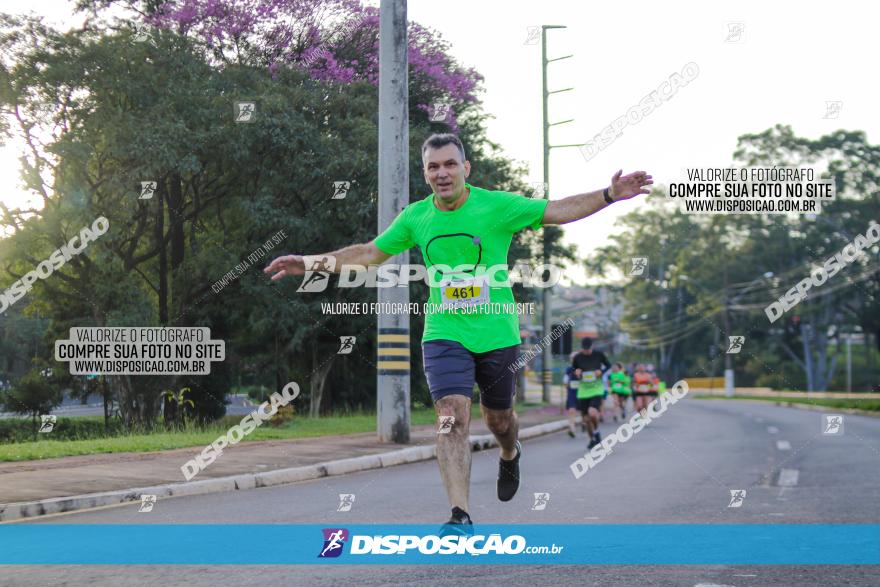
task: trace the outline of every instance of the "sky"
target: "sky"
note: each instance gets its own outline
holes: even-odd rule
[[[699,75],[638,123],[626,127],[616,141],[588,160],[578,148],[553,149],[550,160],[550,198],[554,199],[607,187],[614,172],[648,171],[659,185],[682,179],[686,167],[729,167],[738,136],[763,131],[778,123],[791,125],[796,135],[814,138],[841,128],[865,131],[870,142],[880,141],[880,116],[875,105],[880,83],[872,62],[879,53],[875,25],[880,9],[866,2],[828,2],[612,2],[492,0],[409,0],[408,19],[437,30],[451,45],[450,52],[464,65],[477,69],[485,78],[481,95],[485,111],[493,117],[486,123],[489,138],[502,146],[502,155],[529,165],[528,182],[542,182],[541,44],[527,44],[529,26],[563,25],[568,28],[548,31],[548,57],[574,56],[549,65],[549,89],[575,88],[550,97],[550,122],[574,118],[574,122],[552,128],[550,144],[580,144],[589,140],[690,62],[698,65]],[[620,230],[613,223],[620,216],[643,205],[644,198],[635,198],[565,227],[566,242],[577,245],[581,257],[607,242]],[[0,149],[0,199],[8,205],[22,205],[25,195],[18,186],[18,142]],[[71,3],[64,0],[31,0],[25,6],[53,22],[75,27],[82,20],[71,18]],[[18,13],[22,4],[0,0],[1,11]],[[841,102],[837,117],[828,116],[828,101]]]

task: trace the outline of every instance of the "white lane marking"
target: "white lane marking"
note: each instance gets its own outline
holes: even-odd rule
[[[754,419],[756,420],[755,421],[760,424],[765,422],[764,418],[758,417]]]
[[[773,426],[769,426],[767,429],[768,433],[772,434],[776,434],[780,431],[779,430],[777,427]]]
[[[772,516],[784,516],[787,514],[783,513],[770,513],[767,515]]]
[[[735,574],[731,576],[738,577],[755,577],[758,575],[754,574]]]
[[[724,584],[704,583],[700,583],[694,586],[695,587],[735,587],[735,586]]]
[[[785,440],[779,440],[776,444],[778,450],[784,451],[791,450],[791,446],[789,441]]]
[[[791,487],[796,486],[798,481],[799,475],[799,471],[796,469],[786,469],[781,469],[779,474],[778,485],[781,487]]]

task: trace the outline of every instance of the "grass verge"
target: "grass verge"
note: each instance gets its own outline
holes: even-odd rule
[[[134,434],[111,437],[76,440],[61,440],[41,439],[35,442],[0,444],[0,462],[12,462],[82,455],[130,452],[149,452],[208,445],[245,416],[227,416],[223,423],[206,429],[179,431],[163,431],[150,434]],[[241,442],[247,442],[271,440],[279,440],[372,432],[376,430],[376,414],[372,412],[357,412],[347,414],[317,418],[299,417],[279,427],[264,425],[258,427]],[[430,408],[416,408],[411,411],[411,422],[413,426],[431,424],[435,422],[434,410]],[[518,404],[515,408],[518,413],[539,406],[535,404]],[[472,409],[472,419],[480,419],[479,405],[474,405]]]
[[[792,403],[821,406],[832,408],[857,409],[880,412],[880,400],[868,399],[835,399],[781,398],[773,398],[749,396],[737,396],[732,398],[712,396],[694,396],[698,399],[709,400],[753,400],[777,403]]]

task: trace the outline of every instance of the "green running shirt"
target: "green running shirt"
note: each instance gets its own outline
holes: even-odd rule
[[[433,266],[438,279],[448,278],[454,280],[472,278],[476,271],[452,271],[456,266],[465,265],[488,268],[494,265],[503,265],[505,270],[495,272],[493,279],[501,283],[508,278],[507,257],[513,234],[527,227],[540,228],[548,200],[527,198],[513,193],[487,190],[464,183],[470,191],[464,204],[455,211],[442,211],[435,206],[433,193],[421,200],[407,205],[386,230],[376,237],[374,244],[386,254],[395,255],[417,245],[420,249],[430,274]],[[519,320],[510,286],[488,286],[488,301],[463,309],[440,309],[445,300],[454,300],[486,294],[482,287],[442,287],[433,277],[422,342],[441,339],[457,341],[472,352],[479,353],[520,344]]]
[[[631,395],[630,386],[630,378],[622,371],[620,372],[612,372],[609,376],[609,381],[612,392],[623,395]]]

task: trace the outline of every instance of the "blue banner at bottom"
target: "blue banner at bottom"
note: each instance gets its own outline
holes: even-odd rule
[[[880,525],[475,525],[473,536],[442,536],[438,525],[76,525],[18,524],[0,526],[0,564],[92,564],[96,565],[165,564],[293,565],[310,564],[455,564],[754,565],[880,565]]]

